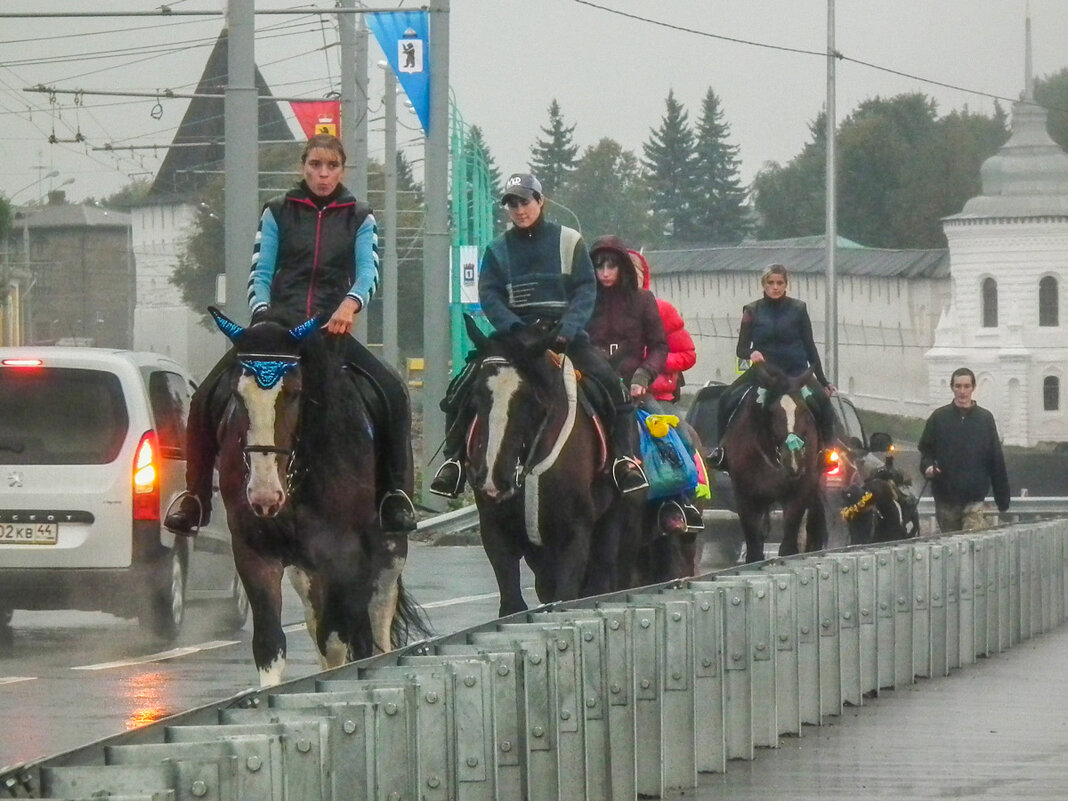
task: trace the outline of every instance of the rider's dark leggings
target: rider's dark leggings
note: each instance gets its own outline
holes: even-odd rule
[[[637,430],[634,420],[634,405],[618,374],[599,349],[593,346],[583,334],[568,344],[566,354],[580,373],[596,381],[612,404],[612,409],[601,409],[600,413],[607,415],[615,455],[636,456],[637,442]],[[462,455],[467,428],[470,422],[470,413],[465,411],[470,384],[469,378],[473,363],[469,362],[460,375],[454,379],[441,406],[446,416],[446,437],[443,451],[446,458],[460,459]]]
[[[411,421],[410,402],[405,384],[397,372],[373,356],[367,348],[349,335],[335,338],[343,350],[342,359],[375,382],[387,406],[387,425],[384,431],[375,431],[381,438],[380,458],[381,481],[385,489],[401,489],[412,495],[414,478],[410,431]],[[235,352],[232,348],[220,360],[194,392],[191,402],[186,431],[187,489],[197,495],[202,503],[210,504],[213,473],[218,447],[210,412],[213,403],[212,399],[219,388],[220,380],[235,362]]]
[[[812,390],[808,400],[809,407],[815,417],[821,439],[824,444],[832,442],[835,438],[833,410],[826,390],[813,378],[807,386]],[[748,372],[738,377],[721,396],[717,408],[717,433],[721,442],[733,411],[737,408],[749,387],[753,385]]]

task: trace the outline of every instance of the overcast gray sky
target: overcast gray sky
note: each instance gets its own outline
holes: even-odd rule
[[[668,91],[672,89],[696,121],[702,96],[710,86],[717,92],[742,159],[742,178],[748,182],[767,161],[787,162],[809,137],[808,124],[824,105],[826,79],[827,0],[451,0],[451,84],[465,123],[480,125],[503,173],[524,169],[550,103],[556,97],[582,148],[608,135],[637,153],[662,115]],[[23,203],[62,183],[71,199],[111,194],[134,177],[154,175],[162,154],[154,150],[98,152],[104,145],[168,145],[188,101],[162,100],[159,120],[151,116],[156,100],[85,96],[29,94],[22,88],[39,84],[90,91],[192,91],[222,24],[220,18],[111,18],[103,19],[4,19],[0,30],[0,191]],[[836,47],[848,59],[837,63],[837,103],[839,120],[866,98],[919,90],[937,99],[942,114],[957,107],[992,112],[994,96],[1017,98],[1023,86],[1025,0],[836,0]],[[318,97],[339,85],[338,51],[333,21],[321,25],[317,17],[257,17],[257,62],[275,95]],[[1031,0],[1035,74],[1041,76],[1068,66],[1068,0]],[[2,12],[86,10],[84,0],[3,0]],[[377,74],[371,90],[372,156],[382,151],[380,84]],[[419,158],[416,118],[407,115],[400,140],[412,142],[411,158]],[[146,11],[155,6],[140,0],[108,0],[107,10]],[[178,0],[169,4],[179,10],[219,9],[219,0]],[[257,0],[257,9],[301,7],[283,0]],[[49,144],[49,136],[72,140],[80,134],[85,142]],[[366,4],[378,8],[400,4],[385,0]],[[372,43],[373,60],[382,57]]]

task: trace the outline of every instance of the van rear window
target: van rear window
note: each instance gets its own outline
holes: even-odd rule
[[[106,464],[117,457],[127,434],[129,420],[120,382],[114,374],[95,370],[64,368],[0,368],[0,464]]]

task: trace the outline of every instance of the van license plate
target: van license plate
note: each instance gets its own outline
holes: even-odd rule
[[[0,523],[0,544],[56,545],[58,541],[58,523],[34,523],[30,524],[16,523]]]

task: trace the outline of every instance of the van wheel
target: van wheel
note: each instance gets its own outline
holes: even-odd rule
[[[249,601],[240,578],[235,571],[233,576],[230,591],[230,596],[220,604],[220,612],[218,616],[218,623],[219,631],[223,633],[231,633],[240,630],[245,624],[249,614]]]
[[[150,583],[146,610],[138,618],[143,629],[156,638],[169,642],[177,638],[184,618],[186,578],[186,547],[184,541],[177,540],[175,545],[161,561],[154,573]]]

